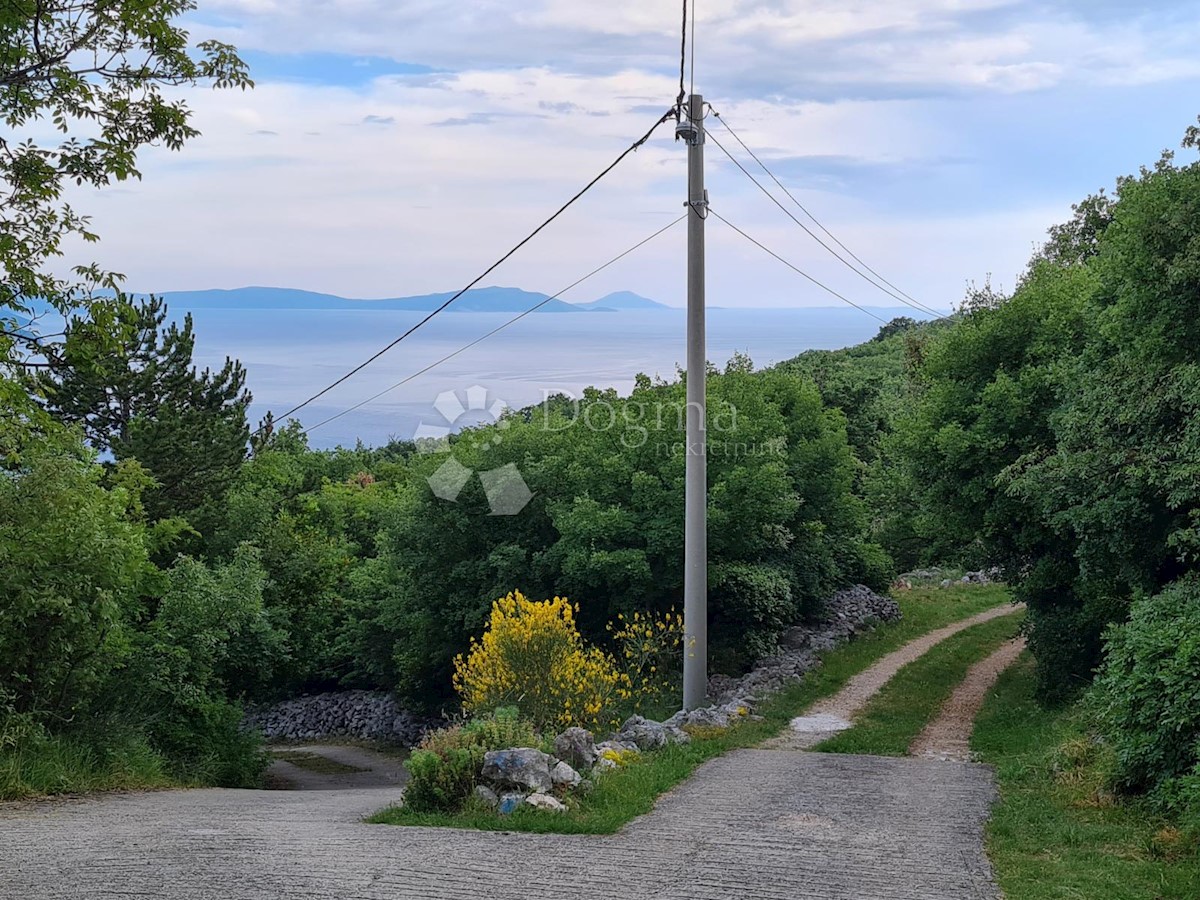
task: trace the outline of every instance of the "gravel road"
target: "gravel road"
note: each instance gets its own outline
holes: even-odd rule
[[[1025,638],[1018,638],[1003,645],[996,651],[973,666],[942,707],[937,716],[926,727],[909,748],[911,756],[965,762],[971,758],[970,741],[976,718],[990,690],[1003,672],[1016,661],[1025,648]]]
[[[848,681],[839,692],[814,704],[800,717],[792,721],[790,730],[764,743],[765,748],[785,750],[805,750],[814,747],[852,725],[853,720],[882,687],[904,667],[922,656],[936,645],[973,626],[1024,610],[1024,604],[996,607],[928,633],[894,651]]]

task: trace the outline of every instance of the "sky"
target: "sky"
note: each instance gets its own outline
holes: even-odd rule
[[[233,42],[250,64],[256,87],[248,92],[184,89],[200,136],[179,153],[150,148],[141,158],[144,179],[74,199],[103,239],[90,253],[139,292],[273,285],[370,298],[455,290],[467,283],[594,176],[670,107],[679,88],[681,5],[673,0],[459,0],[201,0],[185,22],[194,38]],[[821,222],[878,273],[925,304],[945,309],[961,299],[970,280],[1010,287],[1048,227],[1069,217],[1071,204],[1175,147],[1200,109],[1200,0],[695,0],[695,87]],[[669,125],[486,282],[554,293],[683,213],[687,152]],[[764,197],[711,141],[707,146],[707,185],[714,210],[820,281],[862,305],[896,306],[895,301],[847,271]],[[710,217],[708,224],[708,302],[725,307],[830,306],[838,302]],[[587,301],[614,290],[631,290],[676,306],[685,303],[685,230],[679,226],[564,297]],[[715,118],[708,118],[716,140],[754,166]]]

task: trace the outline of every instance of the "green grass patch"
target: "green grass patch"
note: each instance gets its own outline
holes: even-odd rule
[[[1000,798],[988,827],[988,849],[999,883],[1009,900],[1190,900],[1200,897],[1200,855],[1195,841],[1142,802],[1116,799],[1105,789],[1111,764],[1110,752],[1091,738],[1079,708],[1045,710],[1034,700],[1035,680],[1032,660],[1027,654],[1001,677],[979,716],[971,745],[981,758],[996,767]]]
[[[367,771],[363,768],[342,763],[316,753],[296,750],[273,750],[270,755],[274,758],[315,773],[332,775],[357,773]]]
[[[1009,601],[1008,591],[1001,586],[961,586],[948,588],[913,589],[898,597],[904,618],[899,623],[888,625],[823,655],[822,665],[763,705],[757,712],[764,718],[745,722],[720,734],[645,755],[621,769],[602,774],[591,794],[579,799],[567,814],[551,815],[528,809],[518,809],[514,814],[502,817],[490,810],[469,806],[458,814],[423,814],[392,806],[368,818],[371,823],[553,833],[612,834],[633,819],[650,811],[658,797],[690,776],[700,764],[737,748],[752,747],[781,732],[791,720],[814,702],[839,690],[849,679],[891,651],[932,630]]]
[[[989,655],[1017,634],[1022,615],[1014,613],[967,629],[937,645],[924,655],[905,666],[871,701],[856,720],[854,727],[818,745],[816,751],[891,756],[904,756],[913,741],[934,717],[973,664]]]
[[[139,737],[112,736],[103,743],[71,737],[35,735],[0,751],[0,800],[15,800],[55,794],[71,794],[105,791],[161,789],[178,786],[178,782],[168,776],[166,761]]]

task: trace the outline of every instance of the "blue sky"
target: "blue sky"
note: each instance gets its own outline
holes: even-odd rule
[[[670,105],[678,88],[680,6],[673,0],[485,0],[450,4],[416,0],[202,0],[188,23],[194,37],[227,39],[243,50],[259,86],[247,93],[186,91],[201,137],[180,154],[150,150],[141,183],[77,199],[104,238],[98,255],[140,291],[273,284],[368,298],[457,289],[581,186]],[[835,234],[887,278],[926,303],[946,307],[960,299],[966,282],[988,276],[1010,286],[1047,227],[1069,215],[1071,203],[1173,147],[1200,110],[1200,2],[980,0],[697,0],[696,86]],[[552,293],[681,213],[686,153],[666,128],[578,208],[489,280]],[[895,304],[842,269],[776,209],[710,143],[708,184],[714,209],[862,305]],[[836,303],[715,222],[710,222],[710,302],[724,306],[828,305]],[[675,304],[683,303],[682,229],[647,247],[568,298],[584,300],[627,288]]]

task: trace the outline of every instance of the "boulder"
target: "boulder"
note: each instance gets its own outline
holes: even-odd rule
[[[477,785],[474,791],[474,795],[486,805],[491,808],[496,809],[500,804],[500,797],[494,790],[484,785]]]
[[[665,746],[668,742],[666,730],[661,723],[646,719],[639,715],[632,715],[621,727],[617,737],[621,741],[634,744],[641,751],[655,750]]]
[[[498,811],[501,815],[507,815],[511,813],[526,802],[526,796],[520,792],[507,792],[499,796]]]
[[[580,784],[582,777],[578,772],[564,761],[560,761],[555,765],[551,771],[551,776],[552,784],[557,787],[573,788]]]
[[[525,798],[525,803],[530,806],[543,811],[561,813],[567,811],[567,807],[560,801],[551,795],[543,793],[534,793]]]
[[[481,776],[496,785],[528,789],[537,792],[548,792],[552,789],[551,768],[551,757],[539,750],[532,748],[515,748],[506,750],[490,751],[485,754]]]
[[[597,757],[594,737],[590,731],[577,727],[572,727],[557,736],[554,743],[555,752],[556,756],[578,770],[588,770],[595,764]]]

